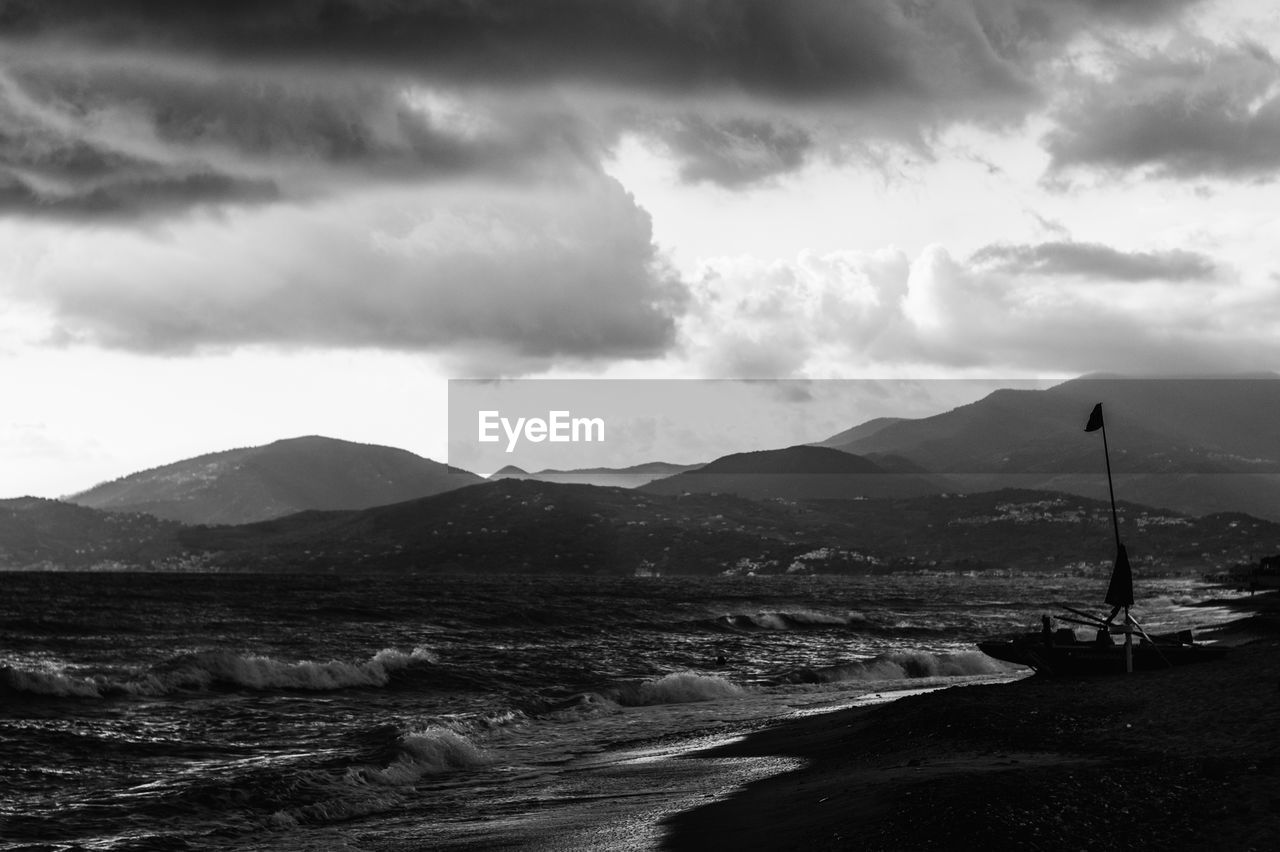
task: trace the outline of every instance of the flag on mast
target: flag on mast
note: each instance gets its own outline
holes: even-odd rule
[[[1097,403],[1091,413],[1084,431],[1089,432],[1096,431],[1103,427],[1102,403]]]

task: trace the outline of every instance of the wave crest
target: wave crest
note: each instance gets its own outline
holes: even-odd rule
[[[175,671],[176,681],[182,685],[204,688],[221,684],[257,689],[291,689],[324,691],[355,687],[384,687],[391,679],[393,672],[404,669],[418,662],[433,663],[437,661],[436,655],[428,649],[419,647],[408,653],[393,649],[383,649],[364,662],[352,663],[340,660],[284,662],[267,656],[237,654],[227,651],[202,652],[187,658]]]
[[[662,704],[685,703],[738,697],[747,693],[743,688],[721,677],[700,674],[687,671],[669,674],[659,679],[632,685],[619,689],[616,698],[617,703],[626,706],[645,706]]]
[[[840,614],[810,610],[788,610],[784,611],[761,611],[754,614],[725,614],[713,620],[710,625],[720,630],[745,631],[776,631],[842,628],[856,626],[860,627],[867,624],[867,617],[861,613],[855,612]]]
[[[849,681],[875,681],[938,677],[952,677],[1008,673],[1011,668],[977,651],[969,651],[951,654],[937,654],[921,651],[897,651],[880,655],[864,661],[815,669],[800,669],[787,675],[783,680],[794,683],[831,683]]]
[[[387,766],[380,768],[364,767],[352,770],[351,777],[364,782],[388,786],[400,786],[414,783],[424,775],[482,766],[490,763],[486,753],[465,736],[444,726],[433,725],[426,728],[405,733],[401,738],[397,754]]]
[[[78,678],[53,670],[30,670],[5,666],[0,669],[0,684],[6,691],[41,696],[75,697],[97,698],[102,696],[101,684],[93,678]]]

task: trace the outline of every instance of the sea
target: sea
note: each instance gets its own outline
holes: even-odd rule
[[[986,636],[1038,628],[1041,615],[1065,604],[1096,611],[1101,592],[1098,578],[971,575],[629,577],[427,574],[305,575],[9,572],[0,577],[0,850],[528,850],[660,848],[664,818],[722,795],[755,778],[796,767],[793,759],[702,757],[707,748],[780,721],[940,688],[1015,679],[1030,672],[983,656],[973,644]],[[1149,631],[1226,622],[1232,613],[1204,603],[1222,590],[1185,579],[1143,581],[1134,611]]]

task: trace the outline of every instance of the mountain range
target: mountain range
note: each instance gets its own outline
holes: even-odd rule
[[[1211,379],[1135,379],[1089,375],[1045,390],[999,390],[975,402],[932,417],[914,419],[882,417],[853,426],[812,445],[726,455],[699,466],[654,462],[630,467],[526,472],[512,467],[492,476],[566,484],[637,487],[651,495],[726,493],[760,499],[900,498],[932,494],[972,493],[1014,487],[1107,499],[1101,435],[1082,431],[1093,404],[1103,403],[1106,440],[1118,498],[1192,514],[1232,511],[1280,521],[1280,375],[1260,374]],[[79,505],[200,524],[252,523],[308,510],[353,510],[423,498],[485,481],[480,477],[398,449],[310,436],[204,455],[123,477],[68,498]]]
[[[1122,380],[1090,376],[1041,391],[1004,390],[932,418],[870,420],[813,445],[731,454],[689,470],[657,464],[630,470],[512,472],[487,480],[399,450],[312,437],[202,456],[107,483],[74,498],[112,511],[35,498],[0,501],[0,567],[125,567],[320,571],[384,569],[634,573],[744,573],[885,571],[905,567],[1103,570],[1113,554],[1102,443],[1109,448],[1125,541],[1138,570],[1212,571],[1280,550],[1277,486],[1280,475],[1280,380],[1270,375],[1220,380]],[[671,474],[631,489],[540,481],[542,475],[622,475]],[[1084,423],[1096,402],[1103,405],[1105,430],[1084,432]]]
[[[1224,378],[1138,379],[1093,376],[1069,381],[1045,390],[999,390],[976,402],[924,419],[873,421],[820,443],[860,456],[898,455],[951,482],[953,490],[974,491],[1008,487],[1043,489],[1105,499],[1108,493],[1101,435],[1082,431],[1094,404],[1102,403],[1110,461],[1118,495],[1133,501],[1195,514],[1233,510],[1280,521],[1280,375],[1265,374]]]

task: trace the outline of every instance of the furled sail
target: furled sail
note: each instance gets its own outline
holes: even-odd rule
[[[1126,550],[1123,544],[1119,544],[1118,550],[1109,585],[1106,593],[1105,602],[1110,605],[1117,607],[1130,607],[1134,602],[1132,575]]]

